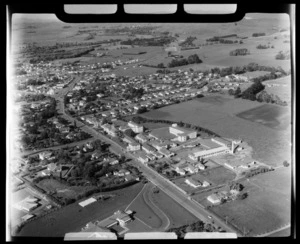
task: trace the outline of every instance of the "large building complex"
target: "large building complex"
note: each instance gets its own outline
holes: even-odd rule
[[[188,140],[189,139],[193,139],[197,137],[197,132],[192,130],[190,130],[183,128],[177,126],[177,124],[172,124],[171,128],[170,126],[169,128],[169,132],[174,135],[176,136],[176,140],[181,141],[179,142],[184,142]]]
[[[127,123],[129,124],[128,125],[132,130],[133,131],[136,133],[140,133],[143,132],[143,126],[141,126],[131,121]]]

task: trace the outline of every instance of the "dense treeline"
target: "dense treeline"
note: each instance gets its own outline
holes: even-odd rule
[[[215,36],[211,38],[205,40],[208,42],[214,42],[219,41],[224,38],[237,37],[237,34],[232,34],[228,35],[220,36]]]
[[[86,48],[88,49],[80,50],[81,51],[76,50],[65,53],[58,53],[60,54],[55,53],[41,56],[42,55],[38,55],[38,57],[30,59],[29,62],[30,63],[34,64],[42,61],[46,62],[51,61],[58,59],[63,59],[80,57],[89,53],[95,49],[93,48]]]
[[[190,37],[185,38],[187,39],[178,45],[183,47],[186,46],[192,46],[196,45],[192,42],[198,38],[196,37],[188,36]]]
[[[265,36],[267,34],[263,33],[253,33],[252,36],[253,37]]]
[[[259,102],[273,103],[281,106],[287,106],[287,102],[286,101],[282,101],[278,96],[273,94],[269,94],[264,90],[262,91],[256,95],[256,100]]]
[[[132,118],[132,121],[136,123],[144,123],[148,122],[153,123],[165,123],[170,125],[176,123],[178,124],[178,126],[192,129],[196,130],[199,132],[203,132],[208,134],[209,135],[219,137],[219,135],[214,132],[211,131],[202,127],[198,126],[183,122],[178,122],[166,120],[152,119],[147,119],[143,117],[137,116],[136,116]]]
[[[249,171],[241,173],[245,175],[245,177],[249,178],[261,173],[265,173],[270,171],[274,171],[274,168],[266,167],[258,167],[260,168],[253,169]]]
[[[121,45],[130,45],[147,46],[162,46],[170,44],[176,38],[167,36],[166,37],[152,38],[138,38],[125,40],[120,42]]]
[[[247,100],[255,101],[256,99],[256,94],[262,91],[263,89],[264,91],[265,86],[259,81],[255,81],[252,85],[243,92],[241,93],[240,97],[244,99],[249,99]]]
[[[179,59],[173,59],[168,65],[169,68],[181,66],[187,65],[189,64],[202,63],[202,61],[198,56],[197,54],[193,54],[195,55],[191,55],[186,59],[187,58]]]
[[[229,52],[230,56],[240,56],[249,55],[250,53],[248,49],[244,48],[240,49],[236,49]]]
[[[287,75],[287,71],[286,73],[281,67],[274,68],[276,67],[265,66],[259,65],[256,63],[249,63],[248,65],[240,66],[236,66],[234,67],[232,66],[224,68],[221,69],[217,67],[211,69],[211,73],[215,74],[219,74],[222,77],[234,74],[242,74],[247,72],[260,71],[268,71],[272,73],[280,72],[283,75]]]

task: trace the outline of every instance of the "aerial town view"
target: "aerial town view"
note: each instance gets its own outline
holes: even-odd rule
[[[173,232],[182,237],[190,232],[221,232],[236,233],[238,237],[285,237],[291,234],[292,122],[292,108],[290,41],[290,20],[287,14],[259,14],[252,13],[245,16],[241,21],[230,23],[64,23],[53,14],[14,14],[12,20],[10,61],[12,68],[10,84],[13,104],[10,111],[15,118],[9,132],[11,159],[8,163],[10,188],[9,200],[10,232],[13,237],[64,237],[66,233],[79,232],[106,232],[121,237],[128,233],[157,232]]]

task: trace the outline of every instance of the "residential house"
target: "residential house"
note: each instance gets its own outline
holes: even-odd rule
[[[147,153],[146,156],[147,157],[148,157],[150,161],[154,160],[157,158],[152,154]]]
[[[160,150],[159,149],[159,153],[160,153],[166,157],[170,157],[176,155],[172,152],[171,152],[168,150],[164,148]]]
[[[52,153],[51,151],[46,151],[39,153],[39,156],[40,160],[49,159],[51,157]]]
[[[198,172],[198,168],[195,167],[189,164],[187,166],[183,168],[184,170],[191,173],[192,174]]]
[[[147,153],[155,152],[155,149],[151,146],[148,144],[144,143],[143,145],[142,143],[142,149]]]
[[[91,156],[91,158],[92,160],[97,159],[99,159],[102,155],[102,153],[98,152],[94,152]]]
[[[189,178],[185,180],[185,183],[193,187],[193,188],[197,188],[201,186],[202,186],[201,182],[197,181],[193,180],[195,179]]]
[[[115,165],[119,163],[120,162],[116,159],[113,160],[108,163],[111,165]]]
[[[139,143],[133,142],[134,143],[129,143],[127,147],[127,150],[130,151],[137,151],[141,149],[141,145]]]
[[[139,161],[143,163],[147,163],[149,160],[149,158],[145,155],[139,155],[138,158]]]
[[[206,167],[204,167],[206,166],[201,163],[198,163],[194,165],[196,167],[200,169],[201,170],[205,170]]]

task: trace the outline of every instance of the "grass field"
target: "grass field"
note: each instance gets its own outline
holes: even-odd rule
[[[102,202],[98,201],[87,206],[83,208],[77,203],[72,204],[65,207],[44,217],[31,222],[24,226],[24,227],[19,234],[19,236],[23,236],[56,237],[62,237],[68,232],[73,232],[80,231],[82,227],[86,225],[89,221],[100,220],[104,219],[108,217],[118,210],[124,210],[126,207],[140,191],[144,185],[142,183],[138,183],[127,188],[120,190],[109,192],[118,195],[114,197]]]
[[[263,84],[266,85],[265,90],[269,93],[279,96],[280,99],[287,102],[290,106],[292,99],[292,83],[291,76],[287,76],[278,79],[265,81]],[[270,85],[274,85],[276,86],[269,87],[267,86]]]
[[[170,221],[170,228],[174,227],[178,227],[183,225],[197,221],[198,219],[189,212],[183,208],[183,207],[178,204],[161,190],[160,189],[158,193],[152,194],[154,203],[167,215]]]
[[[256,108],[245,111],[241,113],[237,114],[238,117],[255,122],[260,123],[268,127],[278,130],[286,129],[290,123],[291,121],[291,117],[290,112],[286,107],[270,105],[271,104],[265,104]]]
[[[287,237],[291,235],[291,228],[286,228],[288,229],[285,229],[270,235],[267,237]]]
[[[241,228],[245,227],[247,231],[250,231],[249,235],[263,234],[267,232],[275,230],[286,224],[290,223],[291,208],[290,210],[291,202],[291,191],[290,172],[291,168],[280,168],[278,170],[264,174],[258,175],[250,179],[250,181],[246,181],[241,182],[244,186],[249,195],[245,200],[238,200],[214,207],[212,210],[222,217],[229,216],[228,221],[230,221]]]
[[[291,151],[290,143],[291,139],[290,124],[286,129],[282,130],[273,129],[259,123],[239,118],[236,114],[262,106],[262,103],[254,102],[247,100],[231,98],[227,96],[212,96],[214,95],[207,97],[169,106],[143,114],[142,116],[148,118],[159,118],[167,120],[181,121],[201,126],[211,130],[220,135],[226,138],[239,138],[247,142],[253,149],[253,156],[255,159],[271,165],[277,165],[282,163],[285,159],[290,160],[290,149]],[[269,112],[267,113],[273,113],[273,119],[281,122],[281,116],[287,116],[289,119],[288,113],[285,112],[281,113],[281,110],[288,110],[288,107],[278,109],[278,106],[274,105],[267,105],[268,108],[275,111],[279,110],[279,113]],[[264,116],[264,113],[258,113],[257,116]],[[279,127],[283,125],[280,123]]]
[[[220,167],[216,167],[207,171],[200,172],[196,175],[203,175],[207,180],[215,185],[225,184],[226,183],[234,179],[235,178],[235,174],[229,170],[223,167],[224,166],[218,166]]]
[[[155,229],[160,228],[162,224],[162,220],[159,215],[159,214],[149,201],[147,197],[147,192],[150,191],[150,185],[147,185],[144,189],[143,191],[135,200],[130,206],[129,209],[135,212],[135,216],[144,222],[148,225]]]

